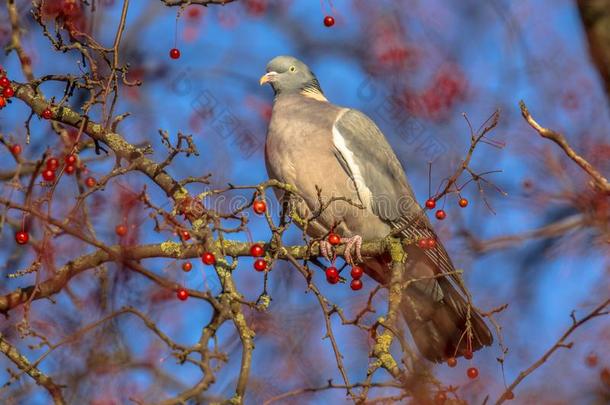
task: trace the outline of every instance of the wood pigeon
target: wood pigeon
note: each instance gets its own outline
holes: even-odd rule
[[[270,178],[296,186],[300,198],[294,205],[300,217],[305,219],[320,206],[318,190],[324,200],[335,199],[319,217],[307,226],[306,233],[312,237],[322,238],[332,230],[346,239],[347,260],[352,265],[355,261],[350,253],[353,249],[359,262],[359,247],[361,240],[372,240],[384,238],[394,230],[402,228],[401,237],[413,241],[436,236],[426,215],[417,202],[400,162],[383,134],[371,119],[359,111],[334,105],[326,99],[316,78],[306,64],[291,56],[278,56],[269,62],[259,84],[269,83],[275,92],[273,108],[265,145],[266,167]],[[423,356],[433,362],[441,362],[451,357],[463,355],[492,344],[492,334],[479,314],[470,307],[464,297],[465,290],[444,247],[439,241],[433,249],[423,249],[412,243],[406,247],[408,258],[404,268],[404,280],[420,279],[407,285],[403,294],[401,309],[416,345]],[[388,284],[390,273],[388,259],[384,257],[365,257],[362,263],[365,272],[379,283]],[[276,191],[278,197],[281,201],[284,193]],[[458,292],[453,283],[463,292]]]

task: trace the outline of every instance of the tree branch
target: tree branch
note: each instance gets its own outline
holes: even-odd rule
[[[541,136],[554,142],[564,151],[566,155],[584,170],[592,179],[596,188],[608,195],[610,195],[610,184],[606,178],[600,174],[598,170],[592,166],[589,162],[573,150],[567,141],[564,135],[551,129],[543,127],[532,117],[524,102],[520,100],[520,108],[523,116],[530,126],[536,130]]]
[[[550,358],[552,354],[560,348],[571,348],[573,343],[565,343],[568,337],[577,329],[591,319],[602,316],[607,315],[606,307],[610,306],[610,299],[607,299],[599,305],[587,315],[579,320],[576,319],[572,313],[573,323],[552,347],[548,350],[535,362],[531,366],[519,373],[516,379],[507,387],[506,391],[495,403],[496,405],[500,405],[508,399],[507,393],[514,392],[514,390],[520,382],[542,365]]]
[[[61,387],[56,384],[50,377],[43,373],[36,367],[31,364],[27,358],[17,350],[17,348],[10,344],[0,332],[0,351],[8,357],[19,369],[23,370],[39,384],[45,388],[48,391],[52,398],[54,403],[58,405],[62,405],[66,403],[61,392]]]

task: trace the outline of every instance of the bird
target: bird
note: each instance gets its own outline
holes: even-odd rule
[[[401,274],[406,286],[401,293],[401,311],[418,350],[426,360],[439,363],[453,357],[468,356],[475,351],[492,344],[493,336],[481,315],[469,303],[467,292],[446,250],[438,239],[425,212],[417,202],[402,165],[382,132],[367,115],[355,109],[338,106],[327,99],[316,76],[306,64],[292,56],[277,56],[268,62],[265,73],[260,79],[260,85],[269,84],[275,94],[265,142],[265,164],[269,178],[294,186],[298,192],[290,193],[278,188],[275,192],[280,202],[290,198],[299,218],[310,218],[315,211],[315,218],[306,224],[305,231],[310,237],[322,239],[331,232],[339,233],[346,244],[345,260],[351,265],[359,263],[367,274],[380,284],[388,285],[391,273],[390,262],[386,256],[362,258],[359,251],[362,240],[379,240],[394,232],[407,242],[433,237],[437,242],[432,249],[423,249],[415,243],[406,244],[405,249],[407,256]],[[328,208],[319,213],[320,200],[329,202]]]

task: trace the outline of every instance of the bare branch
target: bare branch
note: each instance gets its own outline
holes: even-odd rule
[[[599,305],[584,317],[579,320],[573,318],[572,324],[557,341],[553,346],[549,349],[536,361],[528,368],[520,372],[516,379],[507,387],[506,392],[514,392],[514,390],[523,380],[546,362],[552,355],[556,351],[561,348],[571,348],[572,343],[566,343],[567,338],[578,328],[589,321],[597,317],[603,316],[608,314],[607,308],[610,304],[610,299],[607,299]],[[495,403],[497,405],[501,404],[508,399],[505,392]]]
[[[17,350],[17,348],[10,344],[0,332],[0,351],[16,365],[19,369],[23,370],[39,384],[47,390],[51,396],[55,404],[61,405],[66,403],[63,397],[61,390],[62,387],[58,385],[48,376],[42,372],[35,366],[32,365],[26,357]]]
[[[523,116],[530,126],[538,132],[542,137],[550,140],[557,144],[565,153],[570,158],[588,174],[592,179],[595,187],[607,195],[610,195],[610,184],[606,178],[592,165],[572,148],[567,141],[564,135],[551,129],[543,127],[532,117],[524,102],[520,100],[520,107]]]

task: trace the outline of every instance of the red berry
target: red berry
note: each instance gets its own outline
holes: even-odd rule
[[[44,119],[51,119],[53,115],[52,111],[48,108],[47,108],[41,112],[43,113],[41,114]]]
[[[463,208],[467,206],[469,202],[468,201],[467,199],[463,198],[461,198],[458,203],[460,207],[462,207]]]
[[[325,272],[327,280],[330,284],[336,284],[339,280],[339,274],[337,268],[332,266],[327,268]]]
[[[259,214],[259,215],[264,213],[266,210],[266,205],[265,201],[261,200],[256,200],[253,204],[253,209],[255,213]]]
[[[425,202],[425,206],[429,209],[434,209],[436,207],[436,203],[434,199],[430,198]]]
[[[87,177],[85,180],[85,185],[90,188],[93,188],[97,183],[95,178],[91,177]]]
[[[332,284],[337,284],[339,281],[339,272],[336,267],[332,266],[327,268],[326,269],[326,281],[327,281]]]
[[[4,108],[7,104],[6,100],[2,97],[0,97],[0,109]]]
[[[2,76],[1,78],[0,76],[0,87],[6,88],[6,87],[10,86],[10,81],[6,76]]]
[[[339,235],[336,234],[331,232],[328,236],[328,241],[331,245],[335,246],[341,243],[341,239]]]
[[[176,48],[172,48],[169,53],[170,58],[175,59],[181,58],[180,57],[180,51]]]
[[[604,367],[601,371],[599,375],[600,378],[602,382],[603,383],[607,386],[610,386],[610,368]]]
[[[447,365],[452,368],[457,366],[457,359],[455,357],[451,357],[447,359]]]
[[[42,172],[42,176],[45,181],[49,182],[53,182],[55,179],[55,172],[51,170],[47,169]]]
[[[188,272],[192,269],[192,265],[191,262],[187,261],[182,264],[182,268],[184,272]]]
[[[181,238],[185,241],[190,239],[190,234],[189,232],[185,230],[181,230],[180,233]]]
[[[215,255],[209,252],[205,252],[202,256],[202,260],[204,264],[208,265],[212,265],[216,263]]]
[[[254,257],[258,257],[263,256],[265,252],[263,247],[262,246],[258,244],[254,244],[250,249],[250,254]]]
[[[333,277],[338,276],[339,273],[337,268],[333,266],[329,267],[325,270],[326,277]]]
[[[442,210],[437,210],[435,215],[437,219],[442,220],[446,218],[446,213],[445,211],[441,209]]]
[[[437,392],[434,398],[435,403],[439,405],[440,405],[444,404],[447,399],[447,396],[445,392],[444,391],[440,391],[438,392]]]
[[[126,226],[122,224],[120,224],[115,227],[115,231],[118,236],[124,236],[127,234],[127,230],[128,230]]]
[[[178,288],[176,294],[178,299],[182,301],[188,300],[187,299],[189,295],[187,290],[183,288]]]
[[[504,393],[504,397],[508,400],[513,400],[515,397],[513,392],[509,390],[508,390]]]
[[[18,244],[23,245],[29,242],[29,236],[27,232],[23,231],[20,231],[15,234],[15,239]]]
[[[473,358],[473,352],[470,350],[466,350],[468,351],[464,352],[464,355],[463,355],[465,359],[469,360]]]
[[[70,154],[65,156],[64,160],[67,166],[68,165],[73,165],[77,162],[77,158],[76,155],[72,154]]]
[[[431,249],[435,248],[437,243],[435,239],[433,238],[423,238],[418,241],[418,246],[422,249]]]
[[[187,9],[187,17],[189,17],[191,19],[196,19],[200,17],[201,15],[201,11],[199,7],[195,6],[192,6]]]
[[[6,98],[10,98],[14,96],[14,91],[12,87],[5,87],[2,93],[3,97]]]
[[[359,279],[362,277],[364,272],[362,267],[358,266],[353,266],[351,270],[351,277],[354,279]]]
[[[479,370],[475,367],[469,367],[467,371],[467,376],[471,379],[475,379],[477,378],[479,374]]]
[[[49,158],[48,160],[47,158],[46,165],[47,169],[52,170],[57,170],[58,166],[59,168],[59,163],[58,159],[54,158]]]
[[[585,362],[587,366],[592,368],[597,366],[598,362],[598,358],[596,354],[595,353],[591,353],[589,354],[588,354],[585,360]]]
[[[325,26],[328,27],[330,27],[334,25],[335,24],[335,20],[334,17],[330,16],[326,16],[323,21]]]
[[[11,147],[11,151],[13,155],[17,156],[18,155],[22,152],[22,148],[20,144],[13,144]]]
[[[262,259],[257,259],[254,263],[254,268],[258,271],[262,271],[266,270],[267,266],[267,264],[266,260]]]
[[[359,279],[353,279],[350,284],[351,289],[355,291],[357,291],[361,289],[363,285],[362,281]]]
[[[64,170],[66,174],[70,175],[73,174],[76,170],[76,166],[74,165],[66,165]]]

